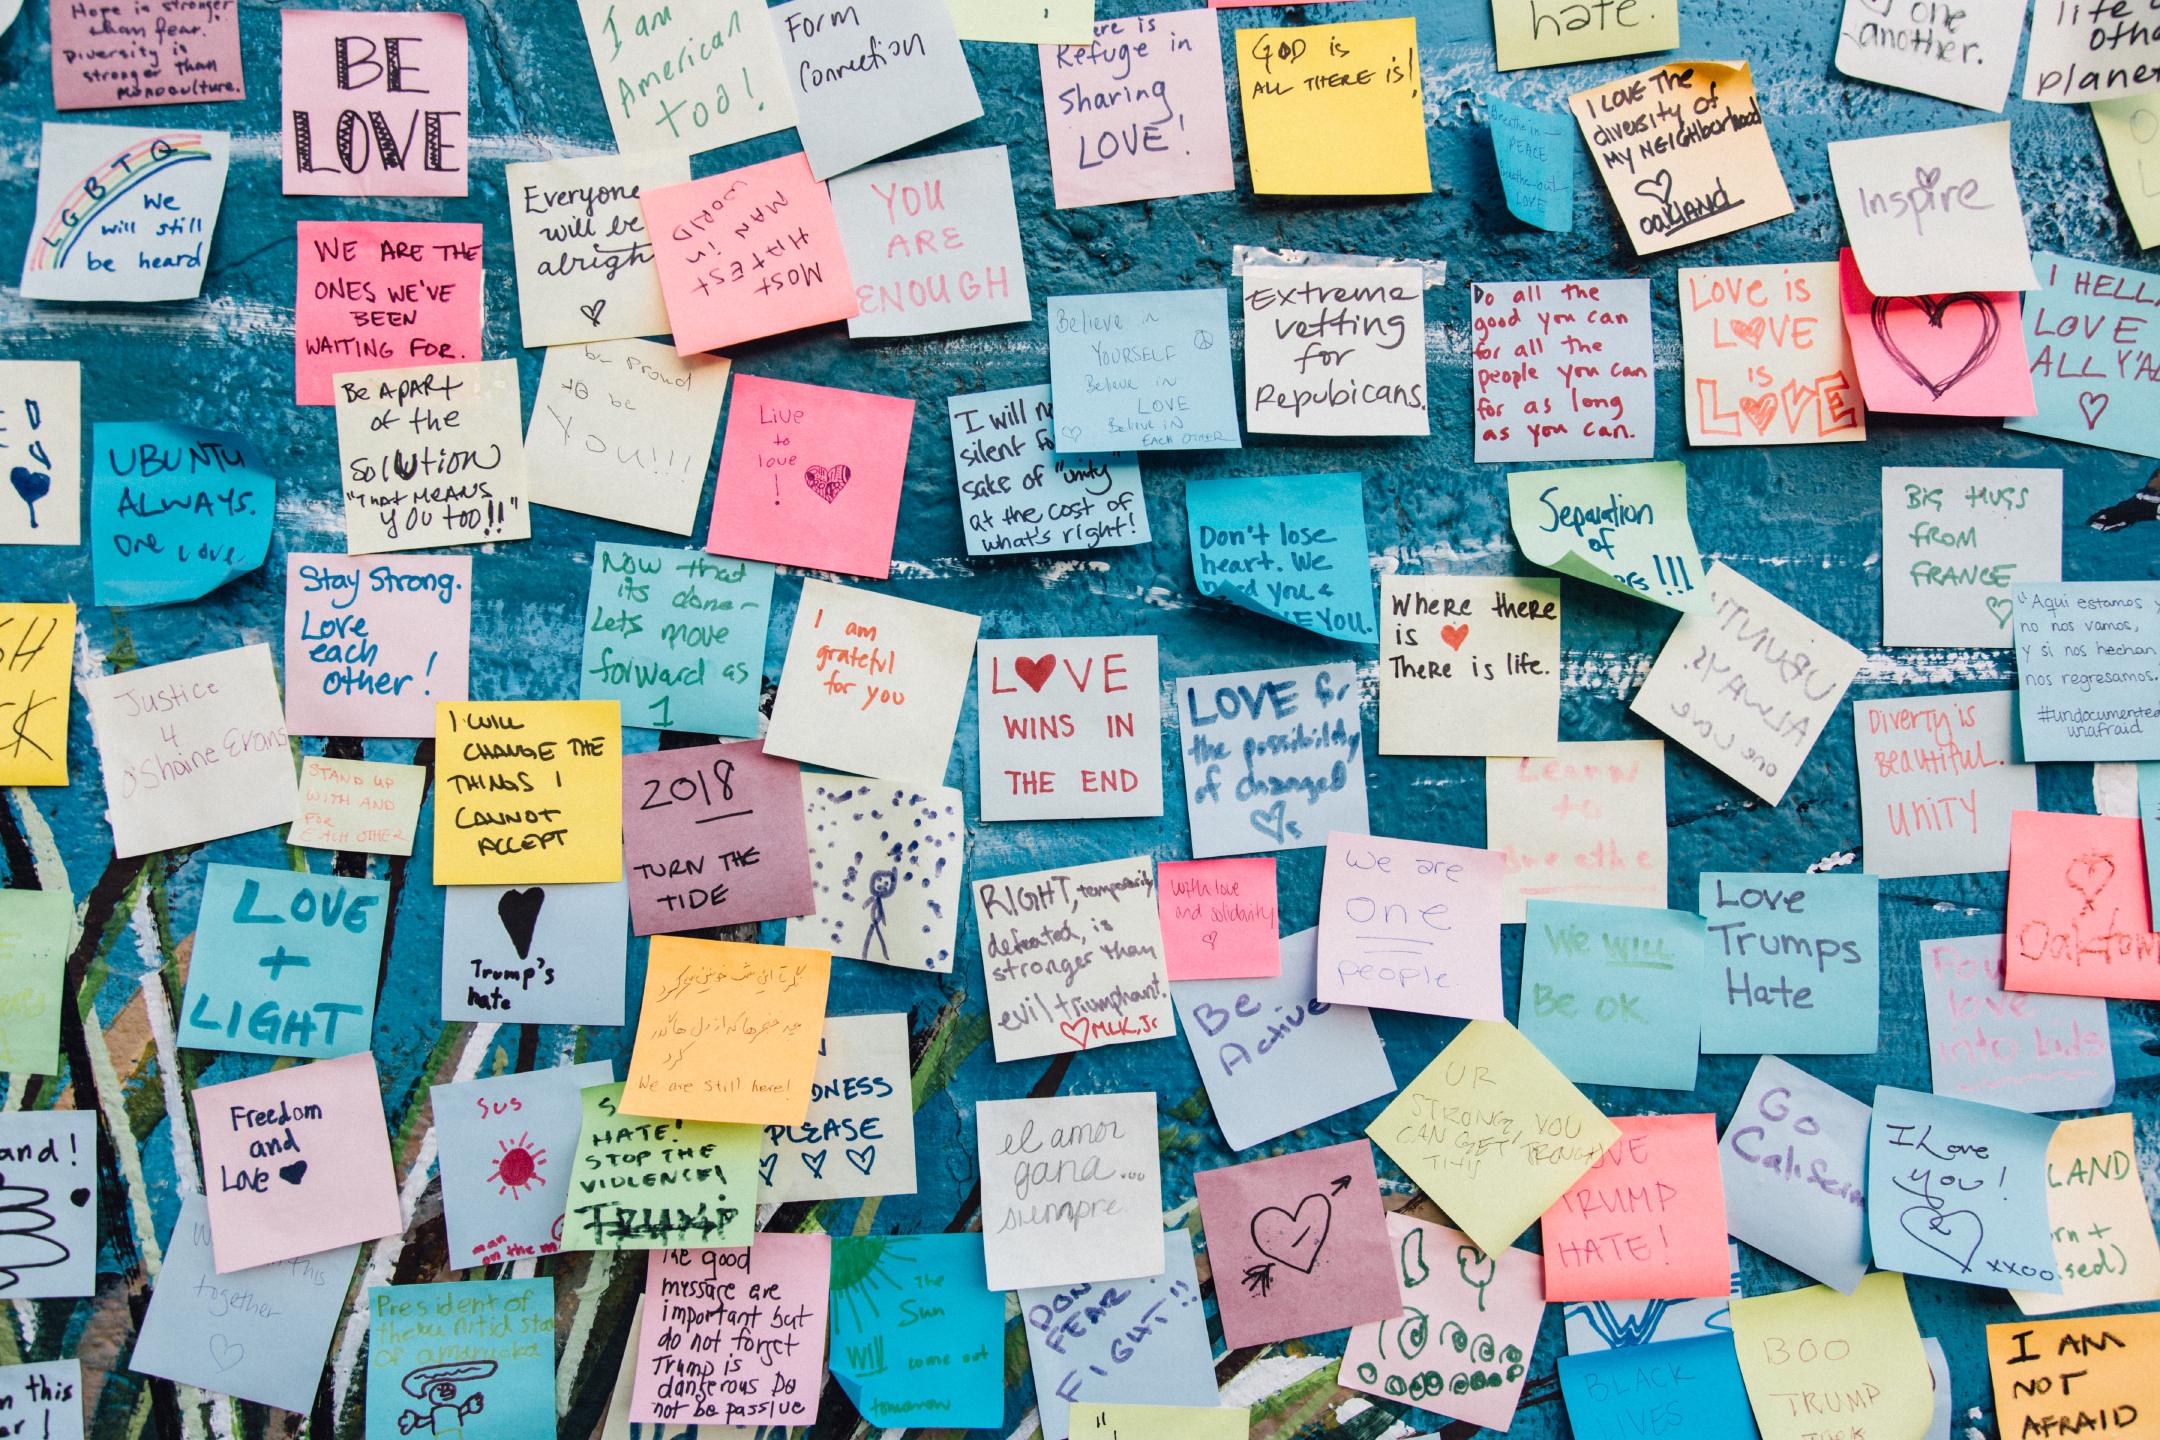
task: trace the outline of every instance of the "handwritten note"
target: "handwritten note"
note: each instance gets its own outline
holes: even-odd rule
[[[1318,997],[1329,1002],[1491,1020],[1504,1019],[1499,958],[1498,884],[1502,858],[1492,851],[1356,834],[1329,834],[1319,915]]]
[[[779,1233],[761,1236],[753,1249],[658,1249],[649,1251],[632,1416],[658,1424],[809,1425],[817,1418],[824,1365],[824,1343],[833,1243],[827,1235]]]
[[[82,474],[81,365],[75,361],[0,360],[0,465],[5,467],[9,488],[0,494],[0,545],[76,546],[80,539],[80,494]]]
[[[1234,1348],[1271,1343],[1398,1317],[1403,1308],[1369,1140],[1347,1142],[1194,1173],[1197,1201],[1209,1241],[1210,1266],[1228,1280],[1217,1289],[1226,1345]]]
[[[2106,1107],[2115,1096],[2115,1076],[2105,1001],[2097,998],[2011,993],[2004,991],[2004,943],[2000,934],[1965,938],[1921,940],[1919,947],[1935,1094],[2039,1114]]]
[[[623,1024],[628,911],[627,883],[617,882],[512,886],[456,885],[444,890],[441,1002],[444,1019],[529,1024],[616,1025]]]
[[[1708,991],[1701,1010],[1703,1054],[1872,1054],[1876,1051],[1880,989],[1880,881],[1872,875],[1705,872],[1700,879],[1699,912],[1705,920]]]
[[[987,1428],[1003,1424],[1005,1295],[986,1282],[983,1235],[959,1234],[840,1236],[833,1240],[831,1366],[834,1379],[867,1422],[884,1429],[918,1425]]]
[[[1747,1435],[1755,1429],[1734,1345],[1729,1334],[1660,1341],[1644,1346],[1574,1353],[1558,1358],[1557,1369],[1572,1431],[1586,1440],[1606,1440],[1671,1424],[1676,1434]]]
[[[614,700],[622,705],[626,726],[746,737],[756,731],[774,569],[766,563],[716,558],[692,551],[597,542],[594,547],[593,576],[587,602],[580,697],[589,700]]]
[[[582,1123],[582,1090],[612,1082],[612,1062],[598,1061],[434,1085],[430,1092],[439,1156],[448,1261],[453,1270],[511,1262],[560,1253],[573,1159]]]
[[[2135,818],[2019,811],[2011,819],[2011,857],[2005,928],[2007,945],[2006,986],[2018,991],[2125,998],[2160,998],[2160,943],[2143,874],[2141,825]]]
[[[2062,1290],[2057,1294],[2012,1290],[2012,1298],[2025,1315],[2050,1315],[2097,1306],[2160,1301],[2160,1246],[2136,1157],[2135,1117],[2127,1112],[2064,1119],[2056,1127],[2047,1155],[2047,1207]]]
[[[1029,321],[1032,315],[1007,151],[998,146],[886,162],[833,177],[828,190],[856,288],[859,313],[847,320],[850,338],[925,335]],[[920,96],[911,98],[910,113],[921,105]]]
[[[1361,833],[1368,829],[1360,691],[1352,667],[1318,666],[1186,678],[1177,683],[1186,799],[1194,858],[1319,847],[1331,831]]]
[[[2013,693],[2005,691],[1943,696],[1931,700],[1854,702],[1854,725],[1859,767],[1865,865],[1869,873],[1888,878],[2005,871],[2009,864],[2011,814],[2037,806],[2037,776],[2033,766],[2011,763]]]
[[[1653,463],[1510,473],[1508,480],[1510,524],[1518,545],[1533,564],[1688,613],[1708,608],[1709,598],[1701,583],[1706,572],[1688,517],[1686,469],[1680,462]]]
[[[1733,1301],[1732,1330],[1740,1366],[1762,1440],[1821,1440],[1827,1415],[1842,1416],[1845,1434],[1920,1436],[1926,1432],[1933,1405],[1929,1369],[1902,1275],[1878,1271],[1845,1294],[1820,1286]]]
[[[0,784],[27,786],[65,786],[68,782],[67,753],[68,722],[73,692],[72,661],[77,609],[71,604],[0,603]]]
[[[1884,643],[1889,646],[1957,646],[2002,647],[2012,644],[2013,587],[2023,583],[2059,581],[2061,573],[2063,491],[2061,470],[1966,467],[1922,468],[1884,467],[1882,485],[1884,525]]]
[[[369,1050],[379,972],[389,921],[389,882],[382,880],[212,863],[206,875],[177,1039],[190,1048],[313,1058],[350,1055]]]
[[[828,950],[832,955],[909,969],[952,972],[965,848],[961,792],[950,788],[804,774],[801,781],[815,905],[810,915],[787,920],[786,944]]]
[[[1016,7],[1003,4],[998,0],[947,0],[960,39],[1045,45],[1057,42],[1084,43],[1092,32],[1095,0],[1048,0],[1039,6]]]
[[[1870,408],[1883,412],[1968,416],[2032,416],[2037,408],[2024,339],[2022,296],[2016,291],[1938,293],[1880,297],[1868,289],[1850,249],[1841,254],[1839,275],[1845,329],[1865,401]]]
[[[1671,64],[1574,94],[1569,104],[1636,253],[1643,256],[1727,234],[1792,213],[1792,203],[1767,135],[1749,64],[1699,61]]]
[[[1482,756],[1546,750],[1557,744],[1560,685],[1560,583],[1556,580],[1494,577],[1389,575],[1382,580],[1383,628],[1379,693],[1380,753],[1389,754]]]
[[[86,1403],[80,1359],[63,1360],[0,1366],[0,1414],[9,1415],[25,1436],[36,1435],[41,1440],[83,1440]]]
[[[1158,862],[1159,906],[1168,976],[1172,982],[1275,977],[1280,968],[1275,860],[1268,858]]]
[[[245,98],[238,5],[194,3],[190,0],[153,0],[130,13],[94,5],[65,5],[52,13],[51,72],[55,108],[63,111],[174,104],[229,102]]]
[[[1365,478],[1357,472],[1316,475],[1193,477],[1185,487],[1189,538],[1195,582],[1200,592],[1334,639],[1369,644],[1379,640],[1363,502]]]
[[[782,75],[777,40],[761,9],[746,0],[676,0],[664,6],[626,10],[613,0],[579,0],[579,9],[618,151],[624,155],[700,153],[787,128],[796,121],[792,95]]]
[[[732,1124],[797,1124],[807,1116],[830,976],[830,956],[816,951],[660,934],[651,941],[644,999],[620,1105],[624,1113]]]
[[[1747,445],[1865,441],[1865,409],[1843,319],[1837,265],[1820,263],[1680,270],[1678,274],[1686,380],[1687,432],[1692,445]]]
[[[2033,258],[2040,283],[2024,309],[2024,330],[2038,414],[2005,419],[2006,428],[2160,458],[2160,411],[2152,403],[2160,391],[2160,359],[2146,329],[2150,320],[2149,277],[2143,273],[2036,251]]]
[[[1486,761],[1486,847],[1503,856],[1502,923],[1522,923],[1529,900],[1564,899],[1655,909],[1665,905],[1667,877],[1665,757],[1663,741],[1562,742],[1546,757]]]
[[[91,519],[95,604],[110,606],[148,606],[189,602],[260,566],[268,550],[276,500],[276,482],[245,438],[225,431],[159,422],[98,423],[93,429]]]
[[[715,553],[884,579],[888,574],[915,405],[911,399],[745,375],[737,378],[721,454],[706,550]]]
[[[1159,1038],[1170,1033],[1172,1022],[1152,861],[1145,856],[975,881],[972,888],[996,1053],[1001,1062]]]
[[[990,1288],[1001,1290],[1125,1279],[1160,1274],[1165,1264],[1160,1221],[1162,1205],[1156,1098],[1150,1091],[976,1102],[976,1123],[981,1169],[982,1236]]]
[[[2090,0],[2067,0],[2056,5],[2035,7],[2022,93],[2025,99],[2061,105],[2146,93],[2160,81],[2160,34],[2125,11]]]
[[[97,1224],[98,1149],[96,1114],[78,1110],[35,1110],[0,1114],[0,1194],[14,1220],[0,1248],[0,1298],[14,1300],[87,1298],[94,1293],[98,1257]]]
[[[992,820],[1157,816],[1162,813],[1160,693],[1155,636],[979,640],[976,679],[983,819]]]
[[[1527,459],[1564,460],[1645,458],[1654,453],[1656,428],[1649,280],[1550,281],[1472,287],[1473,392],[1477,422],[1473,456],[1478,463]]]
[[[231,137],[218,131],[47,123],[42,128],[37,187],[20,286],[24,298],[46,300],[149,302],[193,299],[200,293],[227,178]]]
[[[469,556],[364,557],[296,552],[287,555],[284,649],[287,723],[295,734],[418,737],[433,734],[436,702],[468,696],[472,589]]]
[[[2154,1381],[2154,1356],[2160,1353],[2160,1313],[2141,1312],[2083,1319],[1988,1325],[1986,1341],[1998,1422],[2006,1435],[2073,1435],[2113,1428],[2132,1433],[2160,1402],[2160,1388]]]
[[[970,556],[1108,548],[1147,543],[1150,532],[1136,455],[1130,451],[1067,457],[1055,453],[1051,393],[1047,384],[948,397],[948,410],[967,551]]]
[[[331,405],[336,396],[333,377],[363,371],[402,370],[423,364],[480,361],[483,351],[483,225],[431,222],[299,221],[295,310],[295,400],[302,405]]]
[[[1413,195],[1432,191],[1415,16],[1277,29],[1241,29],[1234,32],[1238,87],[1254,194],[1303,195]]]
[[[2005,122],[1832,142],[1828,146],[1830,165],[1852,253],[1869,291],[1879,297],[2026,290],[2036,285],[2010,153],[2010,123]]]
[[[1686,1299],[1727,1295],[1726,1206],[1717,1157],[1716,1116],[1709,1114],[1665,1114],[1618,1117],[1619,1138],[1544,1214],[1542,1227],[1546,1298],[1555,1301],[1623,1299]]]
[[[759,1163],[761,1204],[916,1193],[916,1154],[907,1016],[899,1013],[825,1017],[812,1079],[809,1111],[799,1123],[766,1125]]]
[[[75,940],[75,914],[72,898],[66,890],[8,889],[0,892],[0,1072],[23,1075],[59,1074],[61,994],[65,960]]]
[[[527,347],[565,345],[668,333],[670,328],[639,203],[642,187],[688,183],[691,175],[687,157],[679,155],[575,157],[506,165],[504,183],[509,200],[522,340]]]
[[[2090,109],[2101,137],[2118,197],[2140,249],[2149,249],[2160,242],[2160,112],[2147,96],[2138,95],[2091,102]]]
[[[1498,64],[1500,71],[1564,64],[1671,49],[1679,46],[1678,5],[1671,0],[1493,0],[1492,9]]]
[[[683,535],[692,533],[725,392],[730,363],[722,356],[678,357],[669,345],[634,339],[557,345],[545,350],[538,392],[524,440],[531,503]]]
[[[2046,1199],[2046,1160],[2055,1122],[1983,1104],[1878,1085],[1870,1127],[1868,1199],[1870,1241],[1874,1262],[1885,1269],[1985,1286],[2056,1292],[2062,1285],[2055,1267]]]
[[[2027,7],[2022,0],[1980,0],[1956,6],[1922,7],[1899,6],[1889,0],[1845,0],[1834,63],[1839,72],[1852,78],[1928,95],[1977,109],[1999,112],[2004,108],[2017,59]]]
[[[820,182],[981,117],[983,112],[945,0],[887,0],[867,17],[859,7],[823,5],[816,0],[792,0],[769,17],[779,43],[783,71],[795,98],[795,124],[811,172]]]
[[[450,11],[390,12],[288,10],[282,12],[283,190],[287,195],[464,196],[468,193],[468,36],[465,16]]]
[[[551,1277],[451,1283],[370,1286],[369,1303],[365,1440],[397,1440],[421,1430],[473,1440],[510,1440],[546,1429],[554,1400],[554,1287]]]
[[[515,361],[500,360],[341,376],[336,382],[336,412],[349,552],[359,554],[525,539],[530,536],[526,464]]]
[[[626,756],[623,761],[624,848],[634,934],[645,935],[747,923],[808,913],[812,896],[797,764],[767,756],[756,741],[690,746]]]
[[[1339,265],[1247,265],[1243,268],[1246,424],[1251,432],[1318,435],[1429,435],[1423,267],[1411,264]]]
[[[1180,1229],[1163,1234],[1164,1266],[1161,1274],[1113,1283],[1085,1282],[1021,1290],[1018,1299],[1045,1440],[1068,1440],[1085,1408],[1110,1402],[1187,1406],[1212,1406],[1220,1399],[1190,1232]],[[1093,1430],[1079,1430],[1083,1440],[1102,1440]]]
[[[1579,144],[1576,127],[1568,114],[1535,110],[1495,96],[1487,96],[1488,125],[1505,202],[1510,212],[1524,223],[1549,232],[1570,233],[1577,187],[1576,167]]]
[[[1730,1235],[1839,1292],[1852,1294],[1865,1273],[1870,1108],[1786,1061],[1766,1054],[1759,1060],[1719,1145]]]
[[[1207,8],[1098,20],[1087,44],[1041,44],[1039,54],[1053,193],[1059,210],[1233,190],[1235,186],[1217,17]]]
[[[1690,1091],[1695,1088],[1700,1027],[1704,933],[1700,917],[1676,911],[1542,900],[1528,902],[1518,1011],[1522,1033],[1574,1083]],[[1655,1298],[1631,1294],[1617,1298]]]
[[[580,883],[621,879],[622,794],[619,707],[610,701],[515,701],[488,703],[442,703],[437,706],[436,754],[438,794],[434,824],[434,882],[440,885]]]
[[[646,1250],[685,1246],[738,1246],[748,1244],[753,1234],[760,1127],[670,1119],[637,1118],[620,1113],[623,1085],[592,1086],[581,1092],[582,1112],[563,1242],[565,1250]]]
[[[1078,453],[1241,448],[1224,289],[1050,296],[1048,314],[1056,451]]]
[[[2012,586],[2020,705],[2020,736],[2026,760],[2149,760],[2160,752],[2160,584],[2152,582],[2090,582],[2082,583],[2022,583]]]

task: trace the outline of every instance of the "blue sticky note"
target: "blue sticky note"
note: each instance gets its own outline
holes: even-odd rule
[[[1242,448],[1231,366],[1227,291],[1215,289],[1050,297],[1048,308],[1056,451],[1066,454]]]
[[[1577,1440],[1640,1440],[1647,1436],[1717,1437],[1721,1440],[1753,1440],[1758,1434],[1730,1335],[1684,1339],[1563,1356],[1557,1366],[1570,1427]]]
[[[627,880],[524,887],[449,885],[444,891],[440,1007],[446,1021],[580,1025],[619,1025],[624,1022],[629,913]]]
[[[1506,203],[1512,214],[1529,225],[1552,232],[1570,232],[1576,187],[1577,126],[1569,114],[1536,110],[1496,98],[1488,99],[1489,126]]]
[[[1700,1051],[1704,1054],[1871,1054],[1876,1052],[1880,998],[1879,881],[1875,876],[1712,872],[1700,876],[1699,911],[1705,923]]]
[[[155,606],[193,601],[264,563],[275,519],[275,482],[245,440],[228,432],[162,422],[107,422],[93,426],[92,489],[90,507],[94,604],[110,606]]]
[[[1358,472],[1312,475],[1192,478],[1186,484],[1189,537],[1195,578],[1200,592],[1332,638],[1377,645],[1378,617],[1363,506],[1363,476]]]
[[[2041,286],[2022,295],[2022,319],[2037,408],[2032,416],[2005,418],[2004,428],[2160,458],[2160,405],[2155,405],[2149,355],[2151,310],[2155,300],[2154,275],[2035,250],[2031,258]]]
[[[579,699],[620,701],[624,726],[749,738],[758,734],[759,703],[775,566],[768,563],[715,556],[697,550],[601,542],[596,545],[587,606]]]
[[[1216,1407],[1220,1401],[1190,1233],[1178,1229],[1165,1233],[1163,1273],[1129,1281],[1021,1289],[1017,1293],[1026,1336],[1044,1440],[1068,1440],[1071,1408],[1077,1404],[1141,1404],[1157,1406]]]
[[[1049,385],[1034,385],[948,397],[948,412],[965,541],[970,556],[1088,550],[1147,543],[1150,533],[1137,459],[1131,451],[1081,456],[1058,455],[1053,449],[1052,402]]]
[[[2055,1294],[2061,1292],[2047,1204],[2047,1152],[2057,1124],[2053,1120],[1983,1104],[1887,1086],[1876,1087],[1869,1133],[1867,1204],[1871,1249],[1878,1269],[1994,1287]]]
[[[1324,846],[1331,830],[1360,835],[1369,831],[1360,686],[1355,666],[1347,663],[1183,678],[1176,685],[1191,856],[1200,859]]]
[[[960,1233],[907,1236],[835,1236],[832,1247],[830,1371],[865,1420],[877,1428],[988,1428],[1003,1424],[1004,1292],[989,1290],[981,1234]]]
[[[553,1278],[370,1287],[365,1440],[410,1440],[416,1436],[456,1436],[460,1440],[526,1440],[555,1433],[555,1330]]]
[[[2139,810],[2142,821],[2149,899],[2155,913],[2160,915],[2160,762],[2149,762],[2138,766]]]
[[[368,1051],[389,908],[387,880],[212,863],[207,870],[184,1001],[179,1043],[189,1048],[328,1059]]]
[[[432,1087],[431,1099],[439,1143],[441,1184],[450,1268],[458,1269],[558,1253],[568,1193],[568,1176],[582,1125],[582,1089],[611,1084],[615,1078],[611,1062],[596,1061],[529,1072],[516,1072]]]
[[[2019,739],[2025,761],[2160,761],[2160,581],[2023,583],[2012,588],[2014,639],[2018,669]]]
[[[1689,1091],[1695,1088],[1702,994],[1703,921],[1686,912],[1597,904],[1532,900],[1526,902],[1526,925],[1518,1019],[1519,1029],[1573,1082]]]

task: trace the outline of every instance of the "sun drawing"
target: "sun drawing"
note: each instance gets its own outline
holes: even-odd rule
[[[547,1183],[540,1173],[546,1163],[546,1150],[533,1145],[528,1134],[522,1134],[515,1142],[497,1141],[501,1151],[487,1179],[498,1184],[498,1194],[508,1193],[514,1199],[521,1198],[522,1190],[542,1187]]]

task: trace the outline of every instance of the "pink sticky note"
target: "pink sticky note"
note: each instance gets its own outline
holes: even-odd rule
[[[1360,1140],[1197,1173],[1194,1179],[1214,1273],[1226,1344],[1233,1349],[1301,1337],[1397,1316],[1402,1306],[1369,1140]]]
[[[1055,204],[1062,209],[1234,190],[1235,184],[1218,18],[1208,9],[1188,9],[1153,15],[1099,20],[1091,44],[1040,45],[1039,56]]]
[[[403,1227],[377,1068],[372,1054],[363,1052],[199,1088],[193,1093],[216,1270],[227,1273],[398,1233]]]
[[[50,6],[52,83],[57,111],[237,101],[245,97],[237,3],[207,4],[189,0],[141,0],[123,20],[118,7],[67,0],[53,0]],[[11,17],[15,7],[3,7]]]
[[[1275,858],[1251,857],[1157,863],[1158,901],[1168,975],[1171,981],[1272,977],[1280,973],[1281,958]]]
[[[294,734],[433,738],[436,702],[468,700],[472,562],[470,556],[361,556],[298,552],[287,555],[284,671],[287,730]]]
[[[282,11],[283,191],[289,195],[462,196],[467,194],[468,42],[465,17],[447,9],[386,12],[288,10]]]
[[[1613,1117],[1621,1136],[1542,1217],[1546,1298],[1553,1301],[1642,1300],[1724,1297],[1731,1287],[1725,1208],[1715,1115],[1708,1114]]]
[[[1997,417],[2032,416],[2037,408],[2023,330],[2021,296],[2016,292],[1970,293],[1903,298],[1877,297],[1868,292],[1851,249],[1841,251],[1840,276],[1844,322],[1867,408],[1883,412]]]
[[[643,190],[640,199],[677,351],[688,355],[850,317],[860,313],[836,218],[824,185],[813,178],[806,159],[799,153],[682,184]]]
[[[2134,999],[2160,999],[2160,934],[2155,933],[2147,886],[2141,821],[2135,818],[2021,811],[2012,814],[2006,933],[2005,990]]]
[[[818,1417],[831,1272],[831,1240],[826,1234],[760,1233],[753,1247],[721,1249],[660,1249],[649,1251],[630,1417],[633,1422],[662,1424],[672,1433],[689,1426],[720,1425],[777,1429],[812,1425]],[[913,1319],[931,1321],[935,1307],[924,1307]]]
[[[913,400],[738,374],[729,406],[706,548],[710,553],[883,579],[888,575],[914,412]]]
[[[646,935],[804,915],[815,909],[799,765],[766,754],[760,741],[745,741],[625,755],[622,762],[624,845],[634,934]]]
[[[1475,1019],[1504,1020],[1500,960],[1500,922],[1504,860],[1502,852],[1339,832],[1328,836],[1318,931],[1317,995],[1323,1001]]]
[[[302,405],[331,405],[334,399],[332,377],[342,373],[418,367],[439,361],[479,361],[482,357],[482,226],[476,223],[335,221],[299,223],[295,335],[295,398]]]

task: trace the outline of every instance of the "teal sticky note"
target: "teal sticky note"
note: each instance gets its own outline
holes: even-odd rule
[[[227,432],[162,422],[119,422],[94,425],[90,513],[94,604],[110,606],[153,606],[193,601],[264,563],[275,518],[275,482],[245,440]]]
[[[1648,1436],[1718,1437],[1722,1440],[1754,1440],[1758,1435],[1730,1334],[1567,1355],[1558,1359],[1558,1372],[1570,1427],[1577,1440],[1638,1440]]]
[[[388,881],[212,863],[205,880],[184,1001],[179,1044],[192,1048],[320,1059],[368,1051],[389,908]]]
[[[596,543],[586,616],[579,699],[620,701],[625,727],[686,731],[741,738],[756,736],[774,568],[769,563],[725,558],[692,549]]]
[[[1147,543],[1150,533],[1137,458],[1131,451],[1077,456],[1058,455],[1053,447],[1051,390],[1045,384],[948,397],[948,413],[967,552],[970,556],[1090,550]]]
[[[1201,593],[1330,637],[1365,644],[1379,643],[1377,609],[1363,505],[1363,476],[1356,472],[1311,475],[1191,478],[1186,485],[1189,536],[1195,580]]]
[[[1510,212],[1527,224],[1551,232],[1570,232],[1576,187],[1577,126],[1568,113],[1540,111],[1494,98],[1488,100],[1488,122],[1505,199]]]
[[[1701,1016],[1702,1054],[1871,1054],[1876,1051],[1880,997],[1879,880],[1874,876],[1711,872],[1700,876],[1699,911],[1705,923]]]
[[[2057,1124],[2053,1120],[1984,1104],[1886,1086],[1876,1087],[1869,1133],[1867,1204],[1871,1253],[1876,1268],[1985,1286],[2061,1294],[2047,1204],[2047,1152]]]
[[[2160,761],[2160,582],[2039,582],[2014,586],[2012,627],[2018,668],[2019,726],[2017,735],[2025,761]]]
[[[1518,1027],[1572,1082],[1692,1091],[1696,1080],[1702,994],[1703,920],[1678,911],[1532,899],[1527,902]]]
[[[554,1282],[550,1278],[370,1287],[365,1440],[409,1440],[416,1436],[456,1436],[460,1440],[527,1440],[555,1433]]]
[[[2041,287],[2022,295],[2022,319],[2037,408],[2035,415],[2005,418],[2004,428],[2160,458],[2160,407],[2152,403],[2148,327],[2156,292],[2153,274],[2037,251],[2031,256]]]
[[[981,1234],[834,1237],[832,1250],[830,1370],[864,1419],[877,1428],[968,1429],[1002,1425],[1005,1293],[989,1290]]]
[[[1242,448],[1231,365],[1227,291],[1215,289],[1050,297],[1048,304],[1055,449],[1062,454]]]
[[[2160,913],[2160,762],[2149,762],[2138,766],[2139,803],[2147,870],[2148,896],[2155,913]]]

